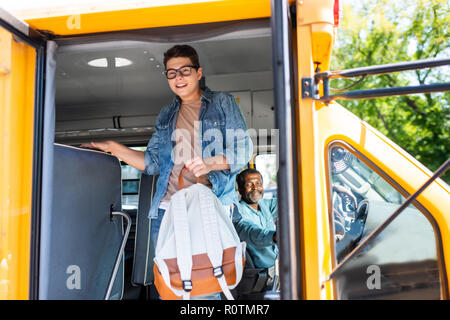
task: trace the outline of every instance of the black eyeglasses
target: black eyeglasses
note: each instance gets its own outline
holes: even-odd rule
[[[183,76],[190,76],[192,73],[192,69],[196,69],[196,70],[200,67],[198,66],[193,65],[190,65],[186,66],[182,66],[181,68],[177,69],[170,69],[163,71],[168,80],[176,78],[177,74],[178,73],[179,73]]]

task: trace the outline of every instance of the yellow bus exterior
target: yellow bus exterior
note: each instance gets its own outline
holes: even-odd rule
[[[34,48],[22,42],[15,41],[14,37],[4,29],[0,28],[0,129],[1,135],[0,152],[1,158],[0,181],[0,299],[27,299],[28,293],[31,216],[33,134],[34,120],[35,73],[36,53]]]

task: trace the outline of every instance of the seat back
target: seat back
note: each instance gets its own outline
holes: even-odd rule
[[[41,224],[41,240],[39,294],[39,299],[104,299],[108,285],[121,244],[123,233],[123,223],[121,217],[111,216],[111,211],[121,211],[121,168],[118,159],[105,153],[55,144],[54,149],[53,184],[52,209],[42,213]],[[124,275],[123,258],[114,284],[110,299],[118,299],[122,297]]]
[[[132,283],[135,285],[151,285],[154,280],[153,269],[154,247],[151,242],[150,231],[151,221],[148,217],[150,207],[156,185],[157,177],[144,174],[141,174],[139,190],[139,200],[136,221],[135,246],[133,263],[132,278]]]
[[[266,269],[262,268],[256,268],[250,255],[247,249],[246,252],[246,261],[241,281],[236,288],[237,299],[242,300],[261,299],[265,296],[263,290],[265,287],[268,275],[267,277]]]

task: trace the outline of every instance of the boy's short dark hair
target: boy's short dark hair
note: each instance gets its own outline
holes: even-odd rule
[[[258,173],[260,176],[262,181],[263,179],[262,175],[258,170],[251,168],[249,168],[244,170],[237,175],[236,180],[238,188],[238,190],[242,190],[244,187],[245,183],[245,179],[246,175],[254,173]]]
[[[170,59],[178,57],[185,57],[190,58],[191,61],[193,65],[197,67],[197,68],[200,67],[198,54],[194,48],[188,45],[176,45],[168,49],[164,54],[164,65],[166,69],[167,67],[167,63]]]

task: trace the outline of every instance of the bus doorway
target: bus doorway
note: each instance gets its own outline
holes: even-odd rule
[[[274,116],[271,27],[268,19],[187,26],[145,30],[140,34],[131,36],[122,34],[83,37],[57,40],[55,82],[55,122],[54,139],[56,143],[78,148],[80,144],[92,141],[114,140],[137,150],[143,150],[154,131],[154,124],[159,111],[172,101],[173,97],[164,74],[163,53],[177,43],[189,44],[197,50],[204,73],[202,84],[214,91],[228,92],[236,98],[244,116],[255,146],[267,147],[264,142],[275,128]],[[116,281],[122,282],[122,292],[115,298],[130,299],[152,299],[156,297],[153,285],[152,247],[149,243],[148,234],[151,222],[147,217],[149,203],[153,194],[158,176],[143,179],[142,173],[122,163],[121,176],[121,210],[131,216],[132,225],[123,257],[123,270],[119,271]],[[43,221],[51,218],[43,216]]]

